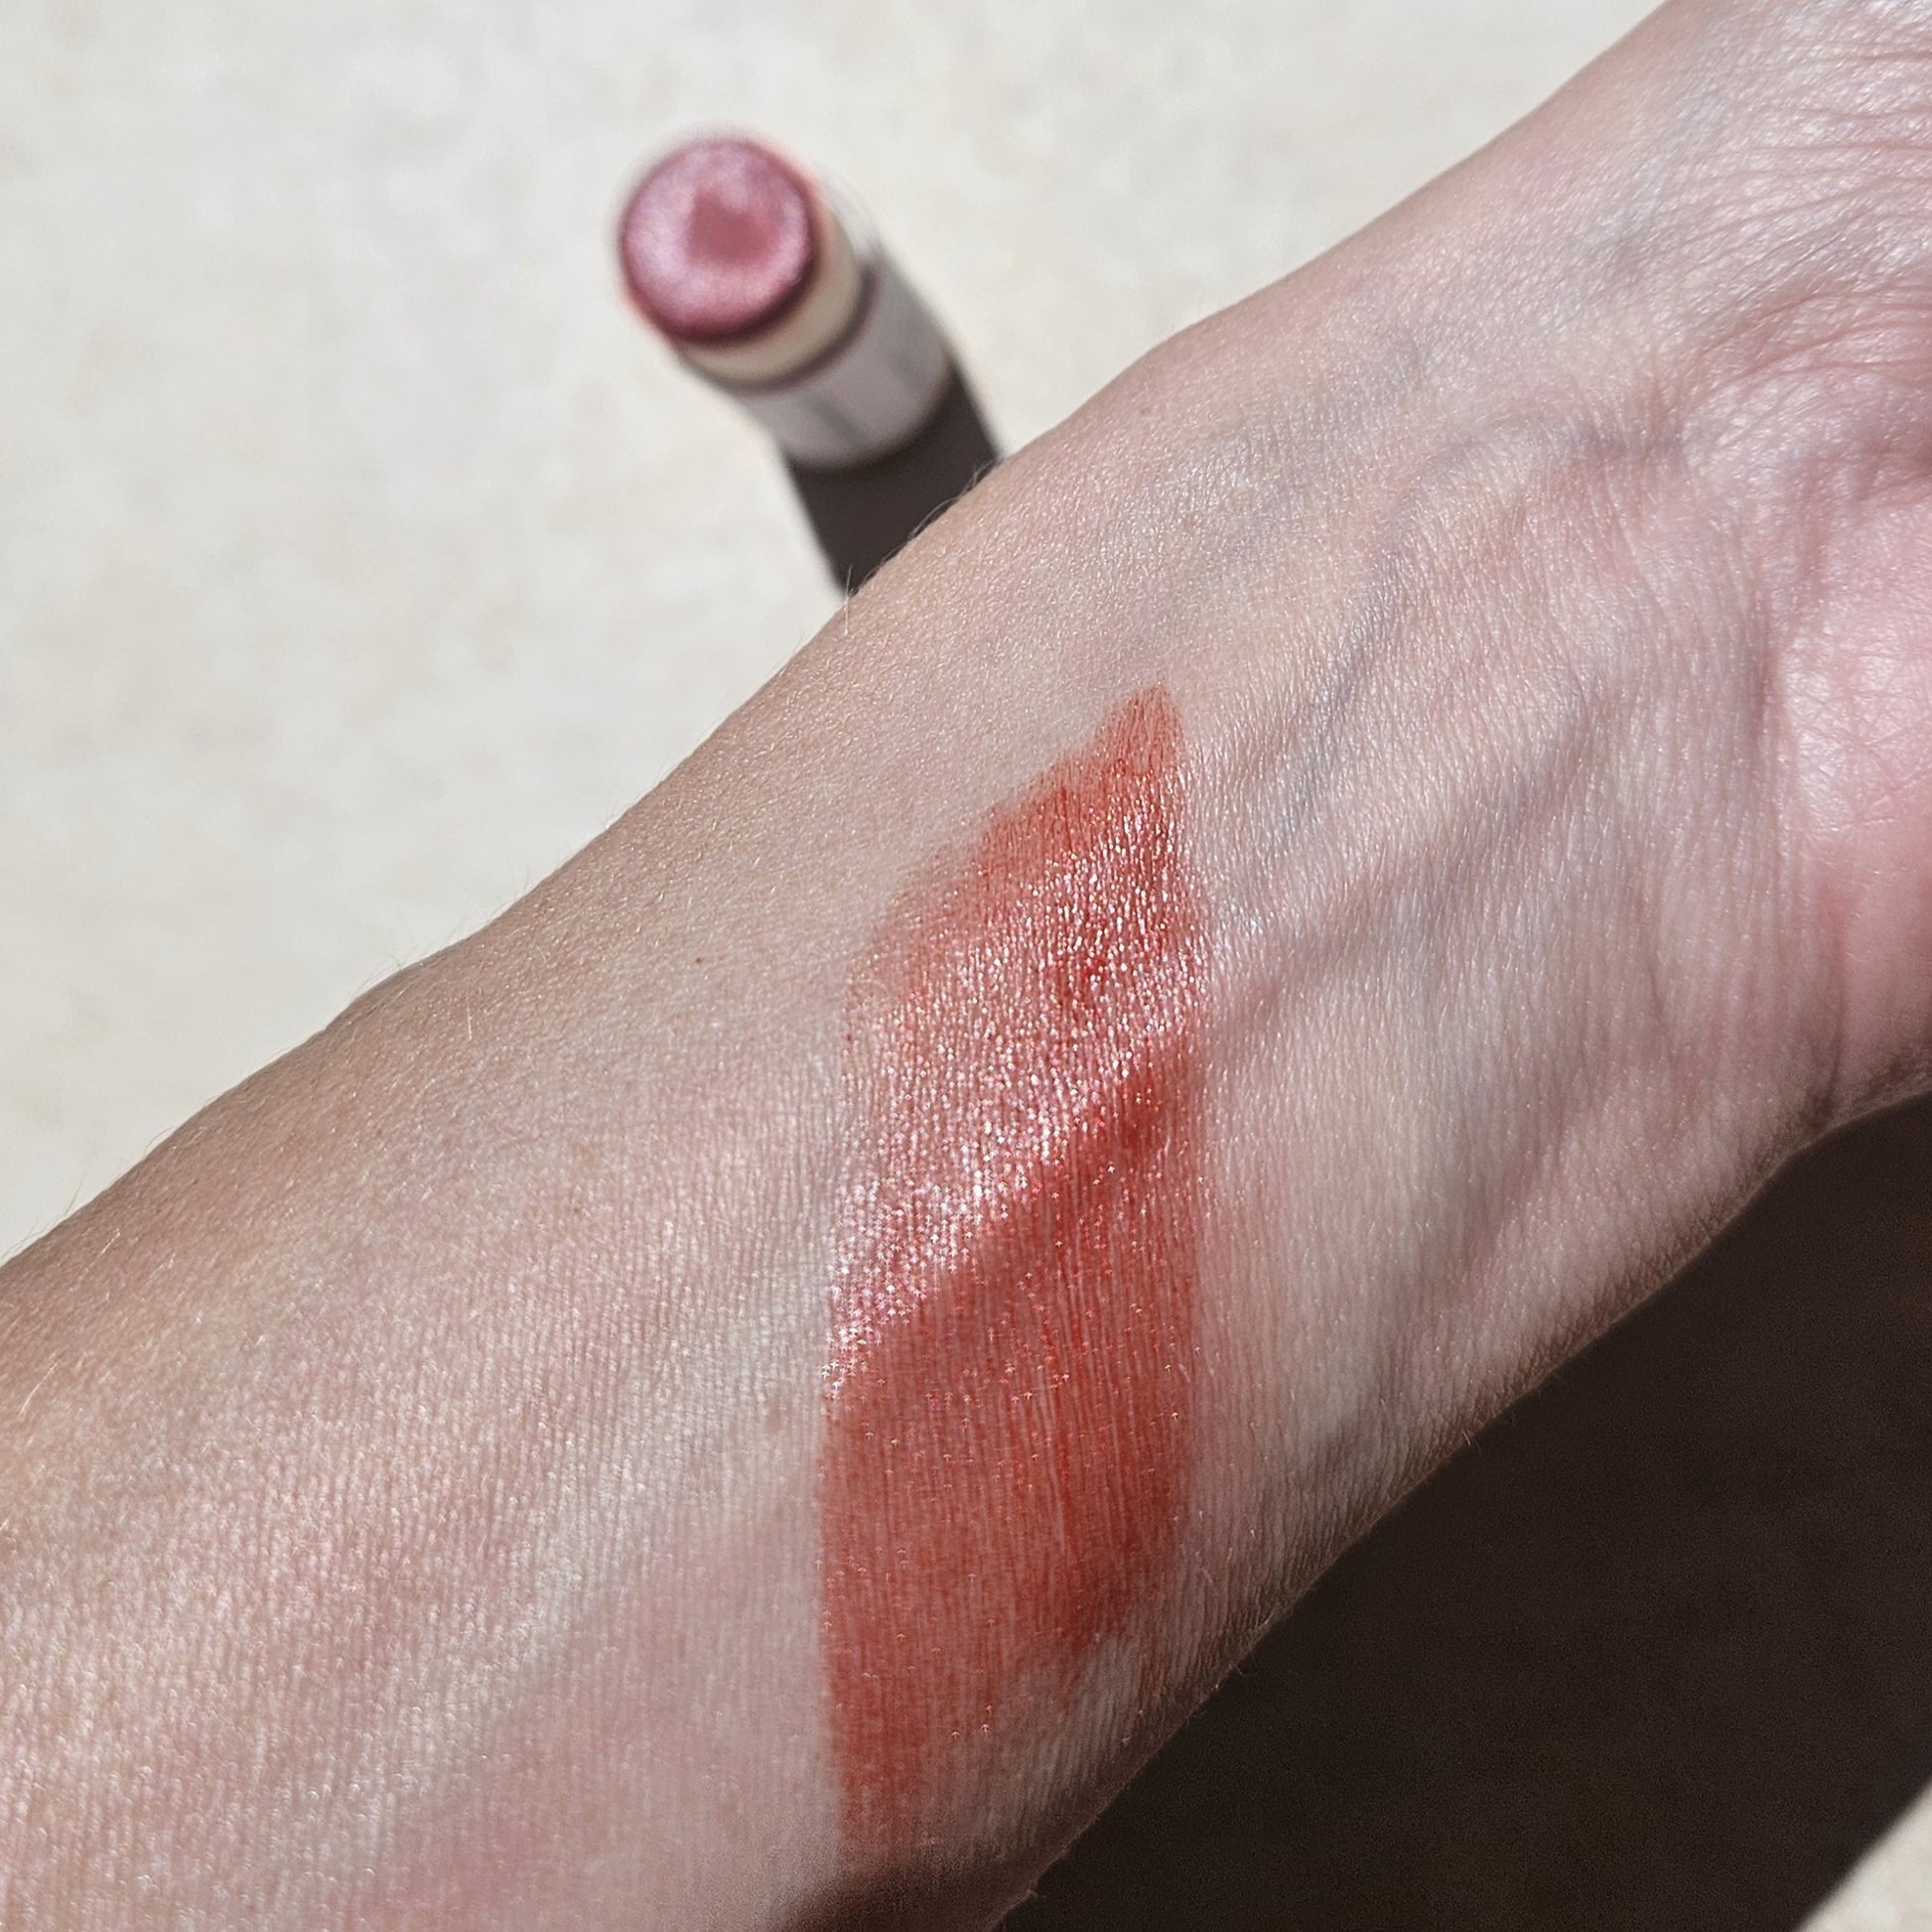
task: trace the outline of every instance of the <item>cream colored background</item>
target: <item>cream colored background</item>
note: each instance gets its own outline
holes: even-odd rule
[[[634,164],[677,130],[719,120],[762,126],[856,187],[947,321],[1006,440],[1035,435],[1156,339],[1326,246],[1515,117],[1641,14],[1640,0],[586,0],[10,1],[0,11],[0,1252],[56,1221],[206,1100],[321,1024],[359,989],[497,910],[654,781],[814,629],[832,604],[778,472],[755,434],[666,363],[617,299],[608,234]],[[1910,1830],[1820,1923],[1837,1932],[1932,1923],[1932,1820]]]

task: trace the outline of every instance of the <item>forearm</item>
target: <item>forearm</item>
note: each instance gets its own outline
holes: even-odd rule
[[[1497,292],[1520,197],[1477,167],[1309,274],[1169,346],[975,492],[650,799],[489,930],[401,977],[207,1115],[9,1272],[0,1354],[7,1684],[0,1720],[0,1913],[84,1923],[137,1894],[242,1921],[755,1924],[936,1886],[967,1919],[1025,1878],[1325,1559],[1436,1457],[1650,1284],[1842,1098],[1839,968],[1805,900],[1768,633],[1736,618],[1744,515],[1650,353],[1622,353],[1648,299],[1584,237],[1600,300],[1562,320],[1583,253]],[[1601,118],[1625,113],[1614,74],[1590,96]]]

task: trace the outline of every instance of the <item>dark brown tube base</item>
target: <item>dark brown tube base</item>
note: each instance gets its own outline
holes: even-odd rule
[[[848,593],[856,590],[929,521],[958,498],[1000,458],[976,401],[956,369],[938,410],[926,427],[906,447],[871,463],[848,469],[815,468],[787,461],[788,472],[836,585]]]

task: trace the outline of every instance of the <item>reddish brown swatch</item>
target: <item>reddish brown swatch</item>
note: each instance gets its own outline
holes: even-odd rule
[[[1098,1644],[1132,1633],[1132,1615],[1170,1577],[1187,1501],[1202,1162],[1197,1044],[1205,970],[1204,923],[1183,851],[1179,719],[1165,692],[1149,691],[1129,703],[897,912],[854,985],[847,1018],[847,1097],[855,1154],[841,1201],[823,1472],[824,1611],[833,1729],[847,1846],[862,1858],[908,1859],[974,1767],[1066,1703]]]

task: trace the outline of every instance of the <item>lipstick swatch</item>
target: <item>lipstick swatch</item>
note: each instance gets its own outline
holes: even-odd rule
[[[1132,700],[897,908],[855,980],[846,1015],[846,1107],[853,1154],[841,1196],[821,1487],[827,1667],[845,1845],[864,1859],[908,1861],[981,1768],[1069,1703],[1099,1645],[1133,1636],[1132,1616],[1172,1576],[1187,1501],[1202,1164],[1198,1041],[1206,967],[1203,915],[1182,846],[1181,730],[1173,700],[1154,689]]]

